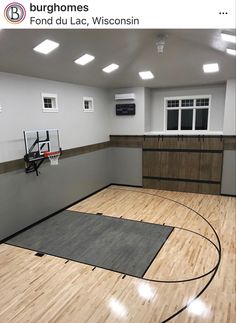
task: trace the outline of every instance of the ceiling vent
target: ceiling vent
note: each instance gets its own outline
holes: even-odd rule
[[[166,39],[167,37],[165,35],[161,35],[157,37],[156,46],[157,46],[157,50],[158,54],[163,54],[164,50],[164,47],[166,43]]]

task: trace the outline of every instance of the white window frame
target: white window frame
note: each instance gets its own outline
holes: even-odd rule
[[[93,97],[83,97],[83,111],[86,112],[94,112],[94,102]],[[90,101],[91,103],[91,107],[89,109],[85,109],[85,101]]]
[[[170,133],[176,133],[185,134],[190,132],[193,133],[199,134],[202,132],[209,132],[210,128],[210,121],[211,101],[211,95],[195,95],[193,96],[183,96],[165,97],[164,100],[164,126],[163,128],[165,132]],[[208,109],[208,116],[207,129],[203,130],[196,130],[195,128],[196,116],[196,110],[199,109]],[[192,130],[181,130],[181,111],[185,109],[193,109],[193,113]],[[167,114],[168,110],[177,110],[179,111],[178,120],[178,130],[167,130]],[[194,100],[194,104],[193,106],[185,107],[180,107],[182,106],[176,107],[168,107],[166,103],[170,100],[179,100],[180,103],[181,101],[187,99],[192,99]],[[205,99],[209,99],[209,105],[207,106],[196,106],[196,99],[201,99],[199,98]]]
[[[41,93],[42,101],[42,108],[43,112],[50,112],[48,113],[58,112],[58,98],[57,94],[45,93]],[[44,98],[49,98],[53,100],[54,100],[55,106],[51,108],[45,108],[44,102]]]

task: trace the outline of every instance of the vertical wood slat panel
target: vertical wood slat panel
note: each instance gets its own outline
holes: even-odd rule
[[[181,191],[196,192],[214,194],[220,194],[220,184],[213,182],[221,182],[222,161],[223,155],[220,150],[223,150],[223,143],[222,138],[212,138],[192,137],[169,137],[163,138],[151,138],[144,141],[143,162],[143,176],[160,177],[159,179],[153,179],[144,178],[143,183],[145,188],[146,187]],[[167,151],[145,151],[145,149],[163,149]],[[204,181],[208,181],[213,183],[190,182],[189,180]],[[168,179],[179,179],[179,181],[169,180]],[[190,151],[180,151],[183,150],[192,150]],[[205,150],[209,150],[211,152],[206,152]],[[178,149],[178,151],[173,150]],[[161,179],[162,177],[166,179]]]
[[[213,181],[221,181],[222,163],[223,158],[223,154],[221,153],[201,153],[200,162],[200,164],[199,179]]]

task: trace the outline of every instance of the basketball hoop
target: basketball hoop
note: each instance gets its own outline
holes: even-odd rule
[[[59,151],[55,152],[44,152],[44,157],[49,158],[51,165],[58,165],[59,158],[61,154],[61,152]]]

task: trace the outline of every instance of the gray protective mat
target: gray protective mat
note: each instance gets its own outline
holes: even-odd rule
[[[172,231],[173,227],[159,225],[100,215],[90,214],[71,211],[64,211],[27,230],[8,240],[6,243],[16,246],[30,249],[35,251],[68,259],[138,277],[142,277],[152,262]]]

